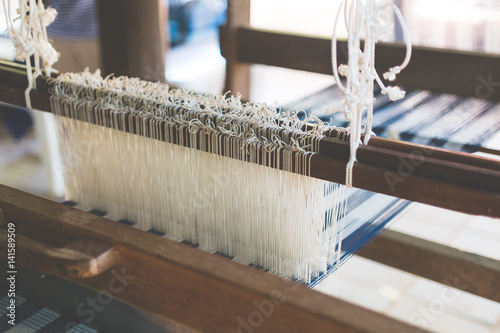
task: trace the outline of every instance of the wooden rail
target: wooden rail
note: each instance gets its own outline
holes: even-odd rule
[[[398,75],[396,83],[406,88],[430,90],[435,92],[482,98],[500,102],[500,55],[448,50],[426,47],[414,46],[411,61],[407,68]],[[260,64],[332,75],[331,58],[331,39],[267,31],[246,27],[243,21],[238,27],[224,26],[220,28],[221,53],[225,56],[236,49],[237,56],[232,57],[227,60],[243,64]],[[402,63],[406,50],[404,44],[378,43],[376,47],[376,67],[379,73],[384,73],[390,68]],[[337,44],[339,64],[347,63],[347,43],[340,40]],[[236,30],[235,45],[228,36],[230,29]],[[228,88],[236,93],[232,86],[228,84]]]
[[[500,262],[484,256],[466,252],[447,246],[391,230],[385,230],[382,234],[360,251],[358,255],[413,274],[495,301],[500,303]]]

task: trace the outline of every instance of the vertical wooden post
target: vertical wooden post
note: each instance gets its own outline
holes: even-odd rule
[[[102,58],[103,74],[126,75],[152,81],[165,81],[165,43],[162,16],[162,7],[161,0],[97,0],[100,29],[100,35]]]
[[[250,0],[228,0],[227,15],[227,28],[226,30],[228,42],[228,46],[226,58],[226,70],[225,91],[230,90],[234,96],[239,92],[244,100],[249,100],[250,84],[250,66],[251,65],[239,62],[238,58],[237,35],[237,28],[241,26],[246,26],[250,25]]]

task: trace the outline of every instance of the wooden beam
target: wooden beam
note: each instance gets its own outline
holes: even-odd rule
[[[23,107],[26,107],[25,95],[24,93],[28,86],[28,81],[26,73],[26,66],[11,62],[11,61],[0,60],[0,102],[6,103]],[[50,84],[47,77],[42,75],[36,79],[36,89],[31,90],[30,94],[32,107],[35,109],[46,111],[50,110]]]
[[[381,263],[450,286],[500,303],[500,262],[496,260],[475,254],[466,252],[440,244],[387,229],[385,232],[358,253],[361,256]]]
[[[223,38],[226,35],[221,35],[221,46],[222,54],[225,58],[227,50],[237,49],[237,60],[242,63],[267,65],[330,75],[332,74],[331,63],[331,46],[328,39],[302,35],[296,35],[274,32],[252,28],[242,25],[238,26],[236,44],[231,44],[231,41]],[[339,43],[339,64],[346,62],[346,43]]]
[[[110,290],[117,299],[205,333],[247,331],[280,333],[307,332],[424,332],[418,328],[383,315],[314,291],[306,287],[221,257],[142,231],[32,195],[0,185],[0,207],[4,212],[6,223],[15,223],[17,234],[32,237],[47,244],[60,244],[75,237],[88,237],[113,246],[118,253],[119,263],[106,272],[95,277],[70,281],[94,290]],[[116,283],[110,288],[110,281],[117,281],[118,273],[122,287],[118,293]]]
[[[441,93],[447,93],[465,96],[472,96],[500,102],[500,55],[451,50],[414,46],[412,58],[408,67],[399,74],[396,84],[413,89],[423,89]],[[237,49],[237,61],[250,64],[261,64],[332,75],[331,60],[330,39],[326,38],[296,35],[253,29],[241,24],[237,32],[236,45],[233,40],[224,38],[225,34],[221,35],[221,48],[225,57],[233,49]],[[404,44],[378,43],[376,49],[376,66],[380,75],[392,67],[402,63],[405,53],[405,48]],[[345,41],[338,41],[338,64],[347,63],[347,46]]]
[[[238,49],[231,47],[224,49],[221,44],[221,52],[225,54],[226,62],[226,74],[224,91],[230,91],[234,95],[241,94],[243,100],[249,100],[250,88],[250,65],[240,62],[238,58]],[[227,21],[225,27],[220,29],[221,38],[229,42],[225,46],[236,45],[238,41],[238,27],[241,25],[250,25],[250,0],[228,0],[227,17]]]
[[[140,1],[128,0],[98,0],[97,5],[100,30],[100,40],[102,56],[102,71],[104,75],[113,74],[117,76],[124,75],[132,77],[138,77],[145,80],[165,82],[165,42],[162,18],[161,0],[144,0]]]
[[[413,170],[408,168],[408,173],[401,173],[397,171],[358,162],[353,167],[353,187],[389,195],[408,200],[427,204],[464,213],[496,217],[500,217],[500,195],[498,191],[493,192],[475,188],[459,185],[432,177],[419,176],[411,172]],[[346,161],[315,153],[312,157],[310,175],[316,178],[345,184],[345,173]]]

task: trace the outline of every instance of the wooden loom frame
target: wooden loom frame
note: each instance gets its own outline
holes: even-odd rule
[[[116,298],[162,316],[183,326],[179,331],[186,331],[185,325],[202,332],[235,332],[241,318],[246,318],[256,310],[255,303],[274,300],[274,311],[254,332],[409,332],[422,330],[357,306],[316,292],[260,271],[190,247],[121,225],[103,218],[27,194],[0,185],[0,225],[15,221],[18,235],[18,262],[46,273],[62,277],[80,285],[96,290],[104,289],[113,277],[110,269],[125,270],[136,278]],[[388,230],[359,254],[366,257],[448,285],[500,302],[500,264],[496,261]],[[14,104],[23,105],[26,82],[22,71],[4,66],[0,80],[0,100]],[[397,156],[418,149],[430,149],[436,158],[467,165],[471,158],[463,154],[450,154],[446,151],[390,141],[381,140],[381,149],[390,150]],[[31,94],[34,108],[49,111],[49,86],[45,78],[38,78],[38,89]],[[474,188],[469,188],[471,195],[492,199],[487,204],[481,203],[473,213],[491,215],[488,207],[497,207],[499,202],[498,192]],[[240,44],[245,40],[240,34],[263,34],[267,39],[279,35],[245,28],[232,29],[230,20],[229,35]],[[343,170],[344,153],[336,156],[334,152],[328,152],[334,155],[320,159],[319,164]],[[386,151],[389,164],[374,166],[370,155],[378,151],[366,151],[367,175],[378,167],[392,168],[390,154]],[[407,186],[413,180],[417,185],[431,181],[434,168],[430,172],[410,177]],[[248,62],[259,62],[228,57],[229,66],[239,67],[243,73]],[[484,165],[472,167],[495,171],[494,165],[482,159],[473,158],[474,162],[483,161]],[[445,189],[447,185],[434,181],[434,190]],[[5,232],[1,239],[2,254],[6,252]],[[460,209],[461,204],[450,207],[445,203],[432,202],[448,208]],[[465,168],[466,175],[478,171]],[[79,279],[84,275],[93,275],[89,278]],[[495,172],[489,179],[497,179]],[[251,53],[241,52],[246,58]],[[382,185],[374,183],[375,190]],[[463,183],[450,192],[463,187]],[[445,169],[451,165],[444,163]],[[493,215],[498,217],[498,210]]]

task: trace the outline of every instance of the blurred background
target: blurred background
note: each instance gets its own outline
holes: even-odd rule
[[[427,328],[440,332],[461,333],[500,333],[500,304],[457,290],[451,290],[454,296],[452,302],[439,303],[444,292],[450,292],[450,288],[355,256],[341,270],[338,280],[339,297],[397,318],[417,324],[422,313],[432,311],[434,305],[443,303],[443,307],[436,310],[426,320]],[[219,50],[218,27],[225,22],[228,11],[238,11],[238,0],[230,7],[225,0],[162,0],[166,51],[164,73],[152,68],[152,77],[160,76],[179,86],[201,92],[223,93],[225,70],[225,61]],[[500,0],[394,0],[402,11],[414,45],[493,53],[500,53]],[[46,132],[50,132],[50,121],[29,111],[0,103],[0,183],[53,199],[60,199],[63,194],[62,180],[57,162],[57,150],[53,150],[54,141],[47,138]],[[498,220],[470,216],[423,205],[416,205],[391,228],[400,231],[490,257],[500,259],[500,224]],[[310,35],[331,36],[339,0],[251,0],[251,25],[258,28]],[[258,65],[251,65],[251,100],[273,103],[286,104],[333,84],[332,76]],[[14,50],[5,33],[6,25],[4,17],[0,17],[0,59],[14,60]],[[402,41],[401,29],[396,25],[387,37],[387,41]],[[95,31],[89,29],[85,42],[97,38]],[[11,14],[15,15],[16,0],[11,0]],[[339,30],[339,37],[346,37],[345,30]],[[72,1],[57,1],[58,5],[65,5]],[[93,0],[81,2],[92,6]],[[82,30],[76,23],[75,30]],[[90,23],[86,20],[74,22]],[[54,38],[60,37],[54,31]]]

